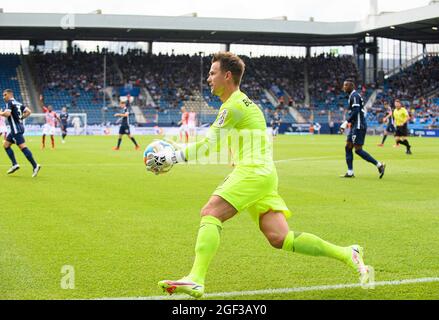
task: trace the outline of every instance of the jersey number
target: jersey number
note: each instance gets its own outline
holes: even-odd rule
[[[246,106],[247,107],[248,107],[253,104],[250,100],[246,99],[244,99],[243,102]]]
[[[19,120],[22,120],[22,116],[23,117],[21,108],[17,108],[18,116],[19,116]]]

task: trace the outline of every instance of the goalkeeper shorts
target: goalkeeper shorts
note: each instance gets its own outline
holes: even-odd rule
[[[278,193],[278,178],[276,169],[274,165],[269,165],[266,167],[260,167],[238,166],[224,181],[215,191],[213,194],[219,196],[231,204],[239,213],[247,211],[259,227],[259,222],[260,216],[270,211],[280,212],[284,214],[286,218],[290,218],[292,214]]]

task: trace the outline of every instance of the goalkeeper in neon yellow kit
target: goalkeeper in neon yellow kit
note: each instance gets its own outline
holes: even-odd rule
[[[189,144],[185,149],[167,150],[147,155],[147,169],[157,174],[163,169],[176,163],[195,160],[199,155],[207,155],[212,150],[218,152],[222,143],[226,141],[232,152],[235,169],[215,191],[201,212],[201,222],[195,247],[195,259],[191,272],[185,277],[177,281],[165,280],[159,282],[159,287],[170,294],[183,293],[199,299],[203,295],[206,274],[210,263],[215,255],[219,246],[223,223],[232,218],[238,213],[248,211],[269,242],[274,248],[307,255],[330,257],[343,262],[358,272],[362,283],[368,282],[369,268],[363,263],[363,250],[360,246],[340,247],[325,241],[311,234],[290,231],[287,219],[292,214],[278,193],[278,177],[272,157],[271,146],[266,133],[266,122],[262,111],[239,88],[245,68],[244,62],[237,56],[229,52],[221,52],[214,55],[208,79],[212,94],[218,96],[223,103],[215,122],[209,130],[205,139],[197,143]]]

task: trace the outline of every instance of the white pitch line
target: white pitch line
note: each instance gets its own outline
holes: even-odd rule
[[[141,166],[144,164],[140,161],[139,163],[62,163],[46,164],[42,164],[42,166],[47,167],[104,167],[118,167],[137,166]],[[319,160],[330,159],[335,157],[318,157],[300,158],[296,158],[286,159],[274,161],[276,163],[294,162]],[[3,163],[0,167],[9,167],[11,166]]]
[[[300,158],[293,158],[289,159],[279,160],[273,161],[276,163],[292,162],[297,161],[310,161],[317,160],[332,159],[336,159],[332,156],[327,156],[325,157],[318,157]]]
[[[357,283],[353,284],[347,284],[329,285],[305,287],[259,290],[247,291],[223,292],[205,294],[202,298],[218,298],[239,297],[261,295],[269,295],[278,294],[295,293],[319,291],[324,291],[345,289],[358,288],[362,288],[362,284]],[[439,278],[420,278],[416,279],[409,279],[403,280],[385,281],[370,283],[369,286],[396,286],[412,284],[439,282]],[[108,298],[100,298],[94,300],[177,300],[188,299],[188,296],[184,295],[167,296],[163,295],[163,296],[130,297]]]

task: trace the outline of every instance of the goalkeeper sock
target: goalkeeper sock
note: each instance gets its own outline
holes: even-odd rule
[[[349,259],[350,252],[348,247],[340,247],[325,241],[314,235],[305,233],[296,233],[292,231],[287,235],[284,241],[283,250],[302,254],[312,256],[320,256],[332,258],[340,261],[345,262]]]
[[[189,275],[189,278],[199,284],[204,285],[206,275],[210,262],[216,253],[220,243],[220,233],[222,229],[222,222],[218,219],[212,216],[206,216],[202,218],[198,234],[195,250],[196,257],[191,271]]]
[[[118,139],[117,148],[120,148],[120,146],[122,139],[120,138]]]

